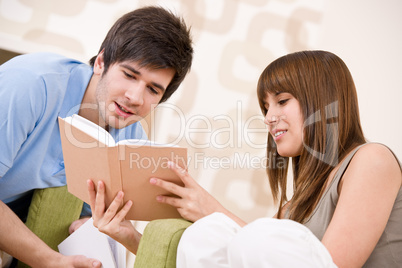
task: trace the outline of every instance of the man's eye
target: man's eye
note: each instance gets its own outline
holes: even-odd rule
[[[159,91],[158,91],[152,87],[148,87],[151,93],[156,95],[159,94]]]
[[[124,75],[128,78],[136,78],[134,76],[129,73],[124,71]]]

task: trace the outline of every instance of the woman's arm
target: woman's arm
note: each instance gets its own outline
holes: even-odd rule
[[[188,172],[172,162],[169,162],[169,168],[178,175],[184,184],[184,188],[178,185],[164,180],[163,179],[151,178],[150,183],[160,187],[180,197],[179,198],[166,196],[158,196],[156,201],[168,204],[177,208],[182,217],[190,221],[194,222],[202,218],[215,212],[222,212],[232,219],[241,226],[247,225],[244,221],[225,208],[210,194],[197,183],[188,173]]]
[[[392,153],[385,146],[378,144],[368,144],[358,150],[348,167],[339,185],[339,200],[335,210],[334,215],[327,230],[324,235],[322,241],[329,251],[335,263],[340,267],[360,267],[366,262],[380,238],[385,228],[397,195],[402,183],[401,170],[397,161]]]

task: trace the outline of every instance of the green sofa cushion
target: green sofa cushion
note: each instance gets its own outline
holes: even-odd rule
[[[134,268],[139,268],[148,267],[157,268],[161,267],[166,268],[171,268],[176,267],[176,257],[178,244],[185,229],[191,225],[191,222],[181,219],[165,219],[161,220],[155,220],[150,222],[146,227],[140,242],[135,261]]]
[[[68,192],[66,186],[58,187],[35,190],[29,210],[26,225],[32,231],[48,245],[53,249],[57,251],[57,246],[69,235],[68,228],[73,221],[79,219],[83,204],[83,202]],[[18,267],[28,267],[23,264],[20,261]]]

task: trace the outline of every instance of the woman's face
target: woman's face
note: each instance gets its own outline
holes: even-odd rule
[[[303,123],[304,119],[302,113],[299,101],[291,94],[286,92],[280,92],[274,94],[268,93],[264,101],[264,104],[267,111],[265,118],[264,123],[268,125],[269,133],[273,138],[277,146],[278,154],[284,157],[294,157],[300,155],[303,147]]]

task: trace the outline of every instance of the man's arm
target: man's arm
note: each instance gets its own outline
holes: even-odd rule
[[[0,200],[0,250],[2,250],[13,256],[19,260],[33,267],[102,267],[99,261],[93,259],[89,259],[83,256],[65,256],[53,250],[49,247],[40,239],[26,227],[24,223]]]

